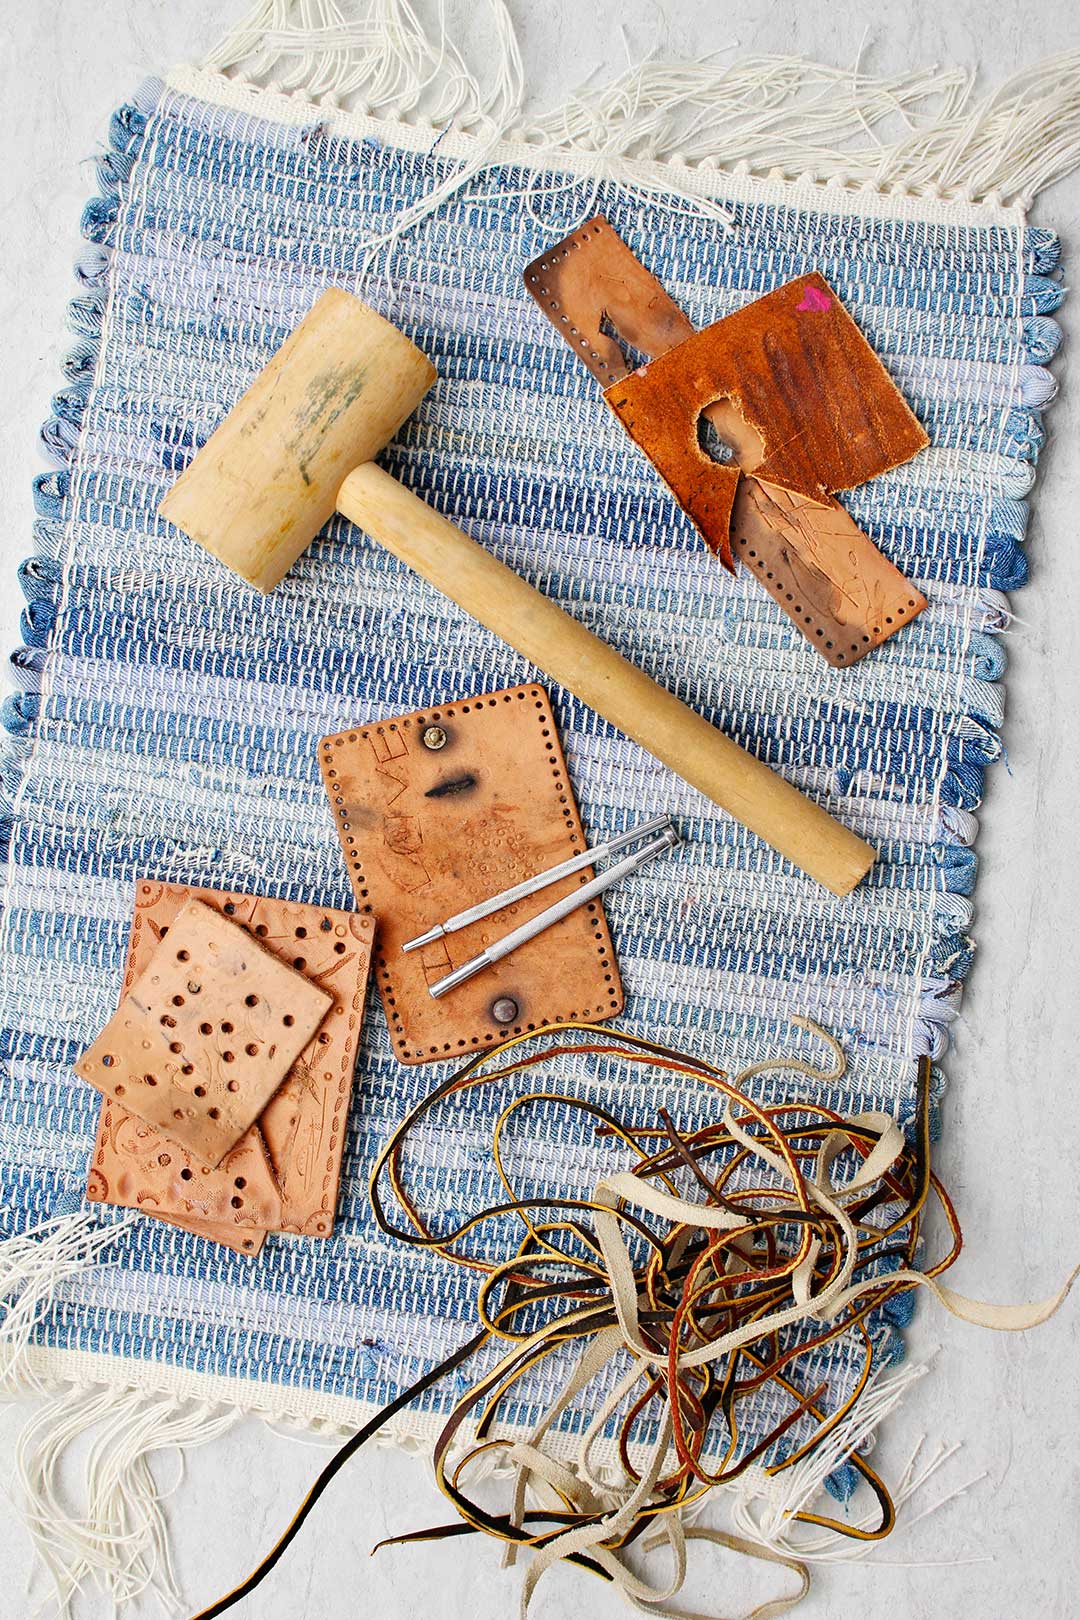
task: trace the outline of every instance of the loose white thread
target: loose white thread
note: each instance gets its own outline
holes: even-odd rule
[[[899,1372],[875,1375],[852,1411],[806,1459],[771,1476],[761,1469],[748,1470],[735,1487],[730,1509],[732,1525],[749,1541],[807,1563],[842,1563],[860,1561],[874,1553],[877,1542],[860,1543],[835,1530],[798,1524],[794,1516],[809,1509],[823,1488],[826,1478],[854,1452],[868,1449],[867,1443],[915,1383],[927,1374],[929,1363],[903,1367]],[[960,1449],[959,1443],[940,1445],[927,1457],[920,1457],[926,1438],[921,1436],[890,1494],[898,1513]],[[986,1476],[980,1472],[904,1521],[908,1528],[959,1497]],[[849,1519],[853,1529],[868,1530],[880,1519],[880,1506],[876,1501]],[[933,1561],[934,1567],[986,1561],[984,1557],[976,1556]],[[896,1561],[896,1567],[923,1567],[922,1560]]]
[[[15,1452],[16,1506],[29,1530],[39,1560],[51,1578],[58,1615],[67,1616],[73,1596],[92,1582],[118,1606],[151,1592],[170,1613],[182,1605],[171,1561],[163,1501],[181,1482],[185,1451],[218,1438],[240,1419],[240,1411],[136,1390],[91,1386],[66,1389],[37,1411],[20,1435]],[[76,1507],[59,1485],[71,1446],[90,1435]],[[168,1490],[160,1488],[149,1463],[156,1452],[175,1450],[180,1460],[179,1472]]]
[[[136,1217],[131,1213],[104,1225],[93,1211],[84,1211],[50,1220],[0,1244],[0,1395],[41,1388],[30,1368],[26,1354],[36,1326],[49,1314],[64,1284],[96,1264]]]
[[[430,208],[490,163],[493,146],[507,138],[536,145],[539,158],[557,162],[558,151],[590,152],[602,160],[598,179],[618,176],[620,161],[631,158],[667,161],[676,172],[657,189],[684,197],[691,209],[703,207],[703,199],[680,181],[677,168],[704,163],[854,187],[980,199],[999,194],[1022,203],[1080,164],[1080,50],[1062,52],[1016,74],[991,93],[977,98],[972,70],[935,67],[879,77],[863,71],[860,53],[850,70],[783,56],[749,56],[730,63],[723,52],[682,60],[632,61],[606,85],[585,85],[554,110],[527,114],[524,71],[506,0],[484,0],[483,70],[471,67],[447,31],[442,0],[429,29],[407,0],[372,0],[348,6],[329,0],[259,0],[206,57],[202,66],[257,85],[353,105],[382,117],[473,131],[480,145],[454,178],[441,181],[430,195]]]

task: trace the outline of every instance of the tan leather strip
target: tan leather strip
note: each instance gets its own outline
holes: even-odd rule
[[[562,1559],[608,1577],[634,1606],[688,1620],[706,1617],[666,1606],[684,1583],[687,1542],[698,1537],[790,1570],[799,1589],[759,1604],[745,1620],[776,1620],[806,1596],[809,1557],[838,1555],[819,1535],[804,1550],[790,1535],[801,1524],[867,1544],[890,1534],[896,1513],[886,1485],[866,1460],[864,1442],[896,1400],[900,1382],[881,1377],[865,1318],[873,1308],[917,1286],[928,1286],[948,1311],[984,1326],[1014,1331],[1042,1323],[1061,1304],[1071,1284],[1034,1306],[996,1306],[965,1300],[936,1281],[961,1253],[957,1214],[930,1165],[930,1059],[921,1058],[914,1140],[884,1111],[845,1116],[822,1103],[821,1084],[843,1078],[845,1057],[836,1039],[801,1016],[792,1021],[822,1041],[828,1061],[817,1065],[801,1055],[764,1058],[729,1077],[706,1061],[625,1033],[577,1024],[507,1041],[434,1086],[395,1129],[371,1170],[371,1208],[382,1233],[482,1274],[476,1305],[481,1330],[352,1437],[327,1464],[276,1545],[247,1579],[196,1618],[214,1620],[252,1592],[288,1547],[331,1479],[390,1415],[436,1380],[460,1369],[485,1341],[503,1348],[458,1395],[433,1448],[436,1480],[461,1520],[398,1534],[378,1546],[483,1533],[502,1543],[508,1564],[524,1549],[532,1555],[520,1601],[523,1615],[543,1571]],[[462,1211],[424,1206],[430,1178],[409,1173],[402,1149],[441,1103],[459,1105],[474,1087],[495,1087],[490,1155],[502,1196],[495,1205]],[[557,1136],[565,1137],[567,1107],[607,1136],[615,1158],[589,1198],[520,1192],[504,1147],[514,1113],[556,1107]],[[699,1084],[713,1093],[713,1116],[695,1130],[621,1117],[559,1080],[559,1060],[585,1055],[670,1073],[672,1107]],[[820,1479],[845,1456],[878,1500],[880,1523],[859,1513],[840,1521],[811,1510]],[[517,1427],[519,1380],[557,1354],[557,1394],[524,1439],[497,1433],[503,1414]],[[700,1530],[687,1522],[712,1488],[742,1480],[734,1522],[747,1536]],[[852,1389],[839,1398],[820,1377],[822,1347],[847,1334],[864,1355]],[[950,1246],[933,1265],[916,1269],[924,1212],[933,1191],[945,1216]],[[500,1452],[516,1474],[505,1508],[473,1499],[479,1470]],[[574,1459],[551,1455],[544,1442],[571,1403],[579,1413]],[[742,1433],[738,1402],[771,1385],[762,1432]],[[615,1423],[621,1472],[600,1476],[595,1442]],[[754,1474],[779,1482],[760,1521],[748,1509],[763,1494]],[[671,1555],[653,1583],[640,1555],[662,1546]],[[760,1103],[743,1088],[766,1073],[774,1078]],[[638,1094],[632,1083],[612,1090],[612,1108]],[[784,1071],[810,1079],[806,1089],[783,1086]],[[795,1439],[781,1459],[774,1443],[788,1433]],[[715,1443],[724,1451],[716,1466],[705,1461]],[[536,1067],[536,1090],[521,1082]]]
[[[777,486],[743,477],[736,492],[731,527],[734,551],[834,668],[851,665],[923,611],[927,598],[880,552],[835,499],[819,506]]]
[[[629,369],[619,338],[648,360],[691,338],[695,329],[685,315],[602,215],[598,215],[528,265],[524,273],[525,286],[538,305],[604,389],[627,375]],[[602,329],[606,321],[618,336]]]

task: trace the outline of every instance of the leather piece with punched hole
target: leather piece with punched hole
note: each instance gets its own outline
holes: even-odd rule
[[[427,987],[591,877],[589,868],[416,951],[402,954],[401,945],[462,910],[586,848],[547,692],[532,684],[431,707],[323,738],[319,762],[358,904],[374,915],[377,927],[376,975],[395,1055],[405,1065],[449,1060],[491,1046],[508,1035],[569,1017],[600,1021],[618,1015],[623,1005],[621,982],[602,905],[594,900],[438,1001]]]
[[[601,215],[525,268],[525,287],[604,389],[606,398],[657,467],[716,555],[731,568],[735,549],[809,641],[838,668],[855,662],[925,607],[925,599],[856,525],[832,494],[911,458],[928,440],[872,349],[822,276],[804,276],[699,333]],[[698,418],[704,414],[733,452],[732,464],[717,464],[699,447]],[[635,352],[635,370],[628,365],[618,338]],[[685,351],[672,369],[655,363]]]
[[[285,965],[300,971],[333,999],[325,1019],[293,1063],[283,1083],[234,1152],[252,1137],[258,1138],[274,1191],[265,1223],[269,1229],[323,1238],[332,1234],[355,1063],[361,1033],[374,930],[370,916],[292,902],[145,880],[137,882],[122,1000],[187,901],[193,897],[227,917]],[[236,1188],[231,1155],[210,1172],[176,1142],[166,1138],[155,1152],[139,1151],[149,1127],[106,1096],[92,1156],[88,1198],[134,1207],[247,1255],[258,1253],[265,1233],[257,1221],[267,1200],[259,1177],[244,1176],[246,1187]]]
[[[281,1191],[259,1126],[252,1125],[215,1168],[208,1167],[162,1131],[126,1111],[120,1104],[107,1096],[103,1098],[98,1135],[87,1185],[88,1200],[128,1207],[181,1224],[192,1221],[232,1233],[236,1240],[231,1246],[253,1253],[255,1245],[243,1242],[255,1229],[277,1230],[281,1219]]]
[[[79,1076],[188,1148],[202,1162],[213,1168],[259,1115],[328,1011],[332,998],[293,968],[283,964],[227,917],[196,899],[189,899],[171,924],[168,941],[161,939],[110,1021],[75,1065]]]
[[[824,278],[816,272],[800,277],[701,330],[607,389],[604,397],[666,478],[668,468],[680,468],[677,479],[667,479],[681,491],[690,486],[701,457],[696,422],[705,406],[722,397],[759,436],[764,452],[751,469],[757,478],[817,503],[908,461],[929,441],[871,347]],[[717,468],[738,483],[738,468]]]

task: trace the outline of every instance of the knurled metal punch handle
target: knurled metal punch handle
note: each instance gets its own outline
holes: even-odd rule
[[[654,832],[671,824],[670,815],[658,815],[594,848],[585,850],[550,868],[546,869],[495,895],[464,910],[402,945],[402,952],[413,951],[461,929],[590,865],[644,839]]]
[[[659,836],[526,922],[444,977],[429,986],[429,993],[436,998],[441,997],[510,953],[590,901],[640,866],[680,841],[680,834],[669,822]],[[586,852],[595,856],[598,851]]]

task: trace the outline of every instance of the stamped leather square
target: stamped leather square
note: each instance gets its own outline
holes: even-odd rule
[[[194,898],[185,905],[108,1024],[75,1065],[80,1077],[183,1145],[209,1168],[217,1165],[259,1115],[328,1011],[332,998],[296,970],[285,965],[227,917]]]
[[[428,986],[589,879],[587,868],[419,950],[403,955],[401,945],[455,914],[587,848],[547,693],[532,683],[385,719],[322,739],[320,764],[358,905],[377,923],[376,975],[396,1057],[405,1065],[452,1059],[549,1022],[571,1019],[604,1020],[620,1013],[624,1000],[612,942],[601,901],[592,901],[439,1000],[432,998]]]
[[[233,1233],[241,1252],[255,1252],[251,1229],[276,1230],[281,1219],[281,1191],[259,1126],[251,1126],[214,1169],[202,1163],[176,1141],[106,1096],[103,1100],[99,1139],[108,1147],[99,1157],[109,1161],[109,1174],[95,1163],[91,1169],[87,1189],[88,1200],[125,1205],[184,1224],[211,1225]]]
[[[331,1009],[252,1129],[262,1139],[275,1181],[278,1203],[271,1229],[321,1237],[333,1232],[346,1124],[363,1017],[374,930],[371,916],[286,901],[142,880],[137,883],[122,996],[126,995],[188,900],[194,898],[230,919],[281,961],[311,979],[332,997]],[[87,1195],[90,1199],[133,1206],[249,1256],[259,1252],[265,1233],[252,1225],[252,1207],[247,1198],[236,1208],[230,1155],[210,1172],[174,1143],[164,1149],[200,1173],[197,1199],[188,1178],[166,1180],[132,1174],[139,1137],[131,1134],[137,1122],[120,1104],[106,1096],[103,1102]],[[201,1205],[224,1211],[216,1220],[198,1213]],[[220,1183],[221,1200],[211,1206],[211,1200]]]
[[[227,1222],[204,1221],[194,1217],[174,1217],[155,1210],[155,1218],[166,1224],[234,1250],[247,1258],[255,1258],[263,1247],[267,1234],[265,1230],[248,1227],[233,1227]]]

